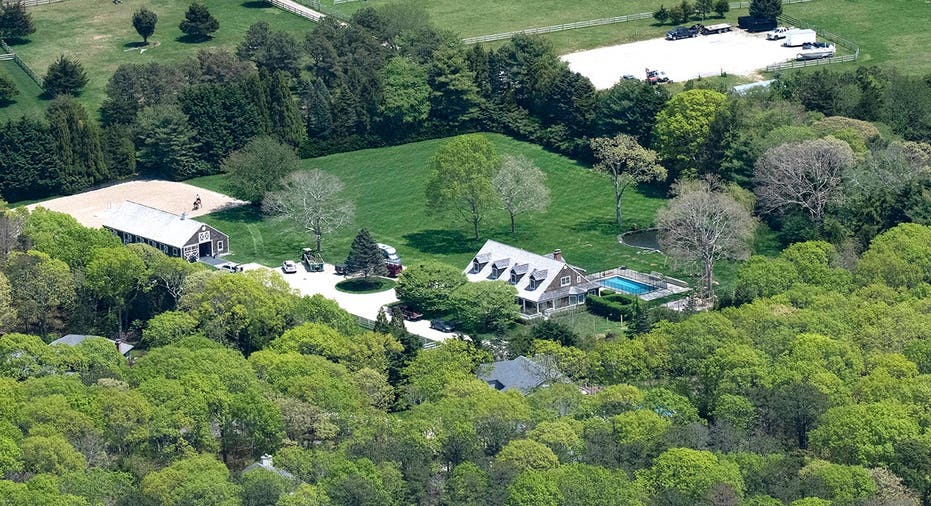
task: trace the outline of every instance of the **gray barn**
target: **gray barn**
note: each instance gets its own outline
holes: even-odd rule
[[[104,221],[103,226],[118,236],[124,244],[133,243],[145,243],[160,250],[170,256],[194,259],[205,257],[213,257],[228,253],[229,249],[229,236],[210,226],[194,220],[130,201],[126,201]]]

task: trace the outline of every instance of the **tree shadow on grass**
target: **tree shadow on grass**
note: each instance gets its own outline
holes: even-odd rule
[[[261,211],[258,207],[250,205],[242,205],[216,211],[207,215],[212,218],[228,222],[243,223],[250,224],[262,222],[265,218]]]
[[[618,235],[620,232],[613,219],[608,217],[596,217],[577,222],[569,227],[572,232],[597,232],[606,235]]]
[[[424,253],[435,254],[457,254],[470,252],[474,251],[476,242],[461,232],[448,230],[424,230],[419,232],[408,234],[402,237],[413,247]]]
[[[265,1],[259,1],[244,1],[241,5],[246,8],[256,8],[254,9],[262,8],[266,8],[271,5]]]
[[[132,42],[128,42],[124,44],[123,45],[124,48],[129,49],[134,49],[138,48],[145,47],[150,44],[140,41],[134,41]]]
[[[205,36],[191,35],[186,34],[180,36],[176,38],[176,41],[181,43],[188,44],[196,44],[208,41],[213,38],[209,36]]]

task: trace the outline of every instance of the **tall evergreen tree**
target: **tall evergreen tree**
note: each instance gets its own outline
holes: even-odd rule
[[[261,133],[258,114],[254,104],[241,85],[202,84],[188,88],[181,93],[178,100],[191,125],[197,133],[200,144],[199,151],[201,159],[214,167],[219,167],[220,161],[233,151],[242,147],[251,139]]]
[[[205,172],[205,169],[197,157],[198,144],[195,134],[183,112],[176,106],[158,106],[145,109],[139,113],[136,144],[140,147],[137,156],[140,173],[176,180],[185,179]]]
[[[52,136],[55,140],[55,152],[61,163],[57,181],[58,188],[64,193],[74,193],[95,183],[109,178],[101,147],[98,127],[89,119],[83,106],[70,96],[61,96],[54,101],[45,112]]]
[[[387,271],[384,256],[371,234],[364,228],[359,231],[352,244],[349,254],[345,262],[347,271],[351,273],[362,273],[366,276],[376,275],[383,276],[387,275]]]
[[[61,55],[57,60],[50,65],[43,81],[43,86],[47,94],[53,97],[60,95],[77,95],[80,91],[87,83],[88,79],[82,65],[77,61]]]
[[[270,75],[265,74],[266,80],[265,87],[271,128],[269,132],[283,143],[298,147],[305,138],[305,130],[298,106],[291,93],[289,85],[290,81],[289,75],[283,71],[279,70]]]
[[[193,2],[189,7],[185,14],[185,18],[179,25],[179,29],[188,36],[196,40],[205,40],[211,38],[213,32],[219,29],[219,21],[212,15],[204,4],[197,2]]]
[[[308,137],[327,139],[333,126],[333,120],[330,109],[331,101],[329,92],[326,86],[320,78],[314,78],[312,83],[306,84],[303,96],[303,105],[306,111],[306,127]]]
[[[2,5],[0,12],[0,39],[22,39],[36,31],[32,21],[31,15],[27,12],[23,3],[19,1]]]
[[[102,128],[101,138],[104,160],[111,176],[116,178],[125,177],[135,174],[136,170],[136,156],[131,127],[117,124]]]
[[[40,120],[24,116],[19,119],[7,121],[0,130],[0,196],[9,201],[41,197],[51,195],[56,189],[55,179],[60,171],[60,162],[55,153],[55,141],[46,123]]]
[[[255,108],[256,113],[258,130],[260,134],[270,134],[272,127],[269,108],[267,86],[267,80],[260,69],[258,73],[252,72],[242,80],[241,85],[246,97],[250,99]]]
[[[749,8],[749,13],[751,16],[766,17],[774,18],[782,14],[782,0],[751,0]]]

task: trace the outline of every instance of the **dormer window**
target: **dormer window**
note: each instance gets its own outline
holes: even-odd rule
[[[495,261],[492,265],[492,269],[491,274],[489,277],[491,279],[498,279],[504,272],[508,267],[510,262],[508,258]]]
[[[473,260],[471,273],[477,273],[481,271],[485,266],[488,263],[490,255],[488,253],[484,253],[476,256]]]
[[[512,267],[510,277],[510,284],[514,285],[518,283],[522,277],[526,274],[529,268],[528,264],[517,264]]]
[[[534,279],[530,279],[527,289],[529,291],[535,290],[537,287],[539,283],[538,281]]]

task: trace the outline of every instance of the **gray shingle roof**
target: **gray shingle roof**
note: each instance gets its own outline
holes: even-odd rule
[[[77,346],[89,338],[95,337],[102,338],[99,336],[68,334],[50,343],[50,345],[60,345],[62,344],[72,346]],[[120,342],[118,346],[118,350],[120,354],[125,355],[135,346],[122,342]],[[116,345],[116,341],[109,339],[103,338],[110,342]]]
[[[200,222],[154,208],[126,200],[118,209],[108,215],[103,224],[107,228],[122,231],[170,246],[180,248],[193,236],[197,233],[204,224]]]
[[[544,383],[547,379],[542,367],[535,362],[524,356],[520,356],[512,360],[500,361],[480,366],[478,377],[495,388],[502,391],[517,390],[526,393]]]

